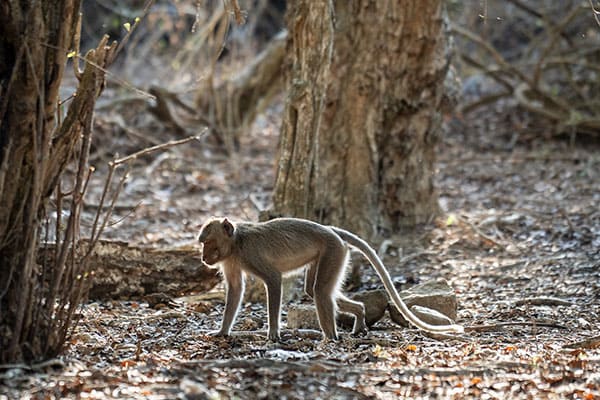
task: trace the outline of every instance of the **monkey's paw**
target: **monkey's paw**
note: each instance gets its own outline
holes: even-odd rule
[[[368,329],[365,323],[355,323],[352,334],[355,336],[366,336],[368,332]]]
[[[368,332],[368,329],[366,328],[362,328],[364,329],[353,330],[352,335],[355,336],[362,337],[367,336]]]
[[[329,344],[338,342],[340,339],[340,337],[336,334],[332,336],[329,336],[323,335],[322,342],[324,344]]]

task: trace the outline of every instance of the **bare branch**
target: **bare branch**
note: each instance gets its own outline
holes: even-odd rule
[[[206,127],[203,132],[199,135],[195,135],[184,139],[172,141],[158,145],[147,148],[127,156],[112,161],[108,164],[117,166],[119,165],[138,158],[138,157],[175,146],[179,145],[184,144],[193,140],[199,140],[207,131]]]

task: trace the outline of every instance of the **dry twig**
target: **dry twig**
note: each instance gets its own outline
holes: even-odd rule
[[[592,349],[594,349],[600,347],[600,335],[599,335],[581,341],[570,343],[567,344],[562,347],[566,348],[573,349],[577,348]]]
[[[513,303],[517,306],[523,305],[546,306],[571,306],[575,305],[575,303],[565,300],[557,298],[544,296],[538,297],[533,297],[517,300]]]
[[[473,325],[464,327],[466,332],[478,332],[497,331],[507,327],[520,326],[543,327],[553,328],[558,329],[568,329],[567,327],[557,324],[548,323],[544,323],[532,321],[533,322],[509,322],[489,324]]]

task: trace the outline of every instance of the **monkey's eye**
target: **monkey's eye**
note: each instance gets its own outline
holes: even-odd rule
[[[212,248],[213,252],[215,248],[216,249],[215,241],[213,240],[208,240],[200,243],[202,243],[202,249],[203,253],[206,253],[211,251]]]

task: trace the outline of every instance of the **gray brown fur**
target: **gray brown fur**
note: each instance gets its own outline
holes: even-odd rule
[[[200,230],[199,240],[203,245],[203,261],[210,265],[221,264],[227,285],[225,314],[218,335],[229,335],[240,306],[244,288],[243,271],[253,274],[265,282],[267,290],[269,329],[269,340],[279,340],[282,274],[306,267],[305,292],[314,299],[321,328],[327,339],[338,339],[335,318],[336,310],[354,315],[355,319],[353,332],[357,334],[366,332],[364,304],[349,299],[340,292],[339,287],[344,275],[349,254],[348,243],[361,251],[369,260],[380,276],[386,289],[403,315],[421,329],[436,332],[460,331],[462,327],[456,325],[442,326],[431,326],[418,319],[401,300],[384,265],[371,247],[363,240],[350,232],[331,226],[326,226],[307,220],[291,218],[280,218],[262,223],[244,222],[233,224],[229,220],[213,218],[206,222]]]

